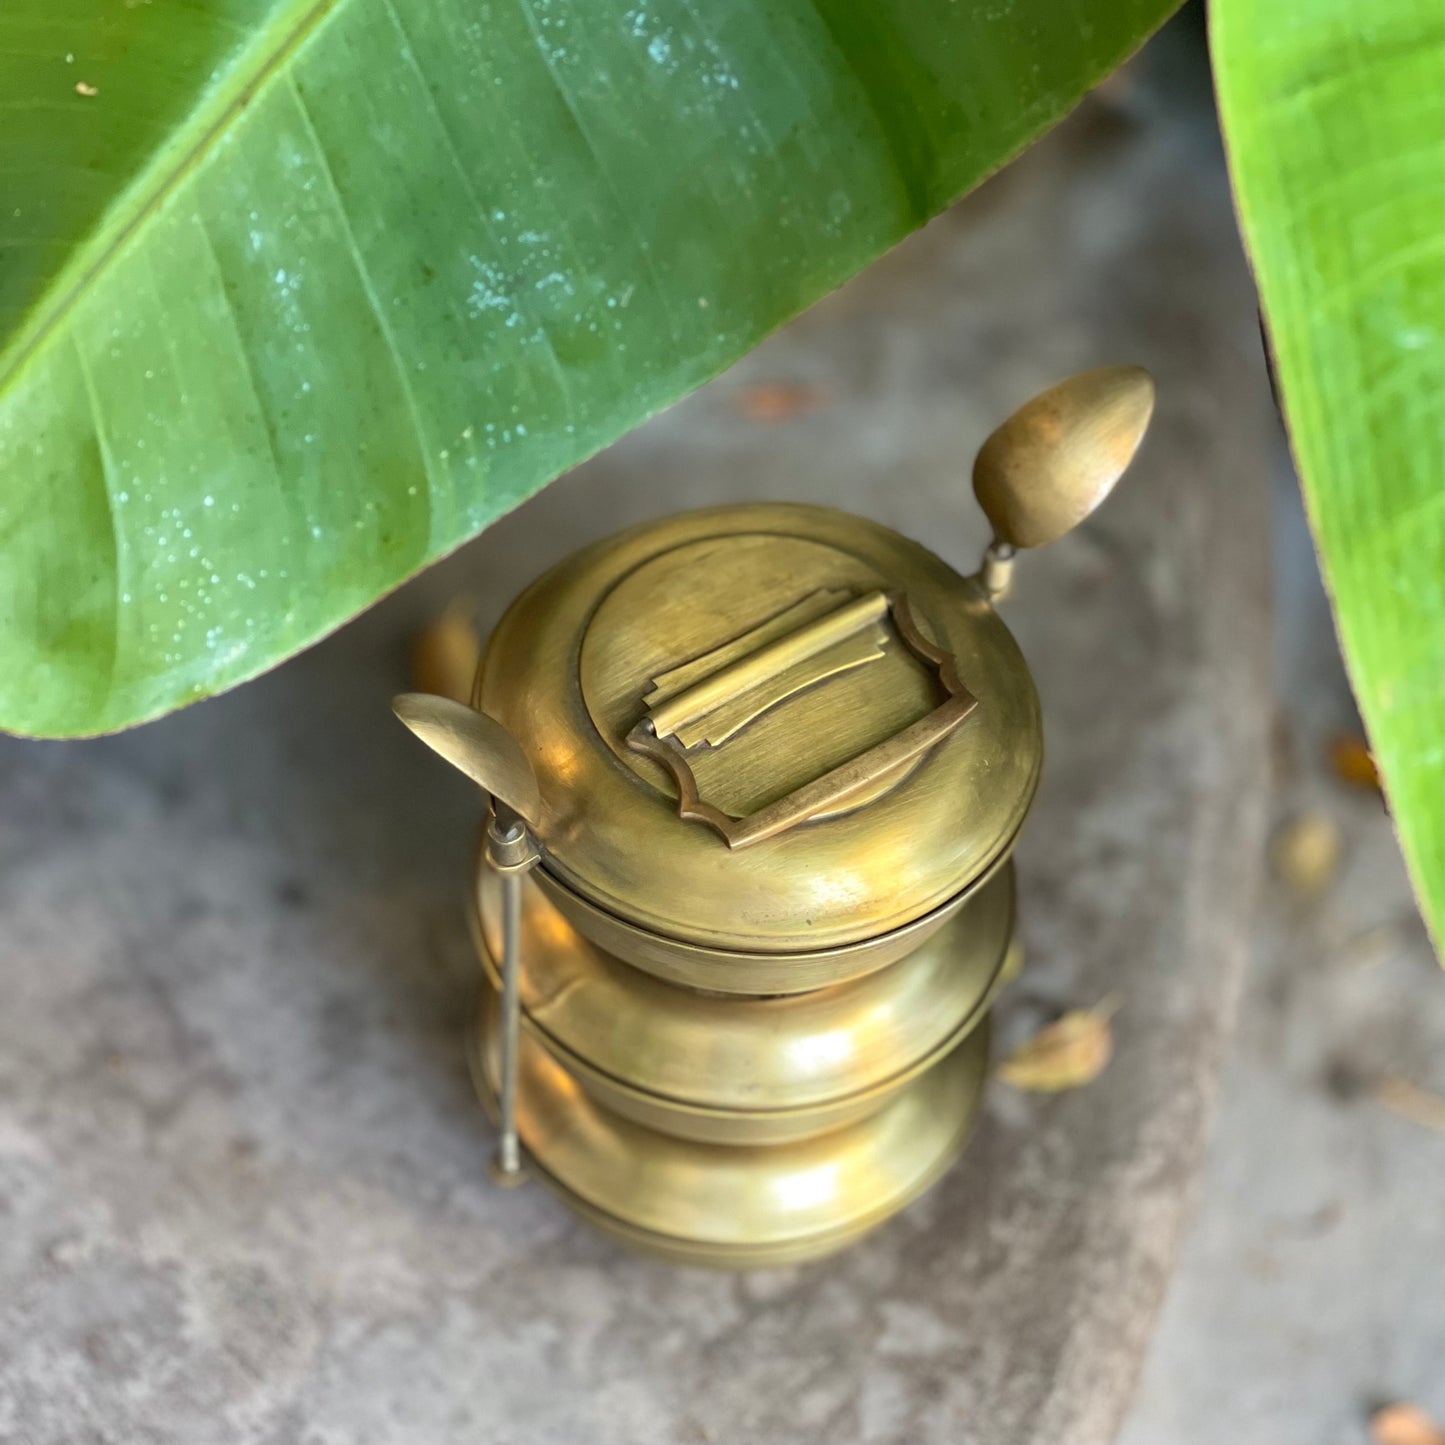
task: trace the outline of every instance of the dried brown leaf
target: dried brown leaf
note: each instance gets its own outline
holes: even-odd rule
[[[1375,760],[1363,735],[1341,734],[1333,739],[1329,745],[1328,756],[1331,769],[1340,780],[1352,786],[1376,791],[1380,791],[1380,780]]]
[[[744,419],[757,422],[779,422],[820,410],[828,404],[830,397],[828,389],[816,383],[788,382],[775,382],[745,386],[738,394],[735,405],[738,412]]]
[[[1072,1010],[1042,1029],[998,1065],[996,1072],[999,1079],[1019,1089],[1036,1092],[1058,1092],[1083,1086],[1095,1080],[1107,1066],[1112,1056],[1112,1004],[1093,1009]]]
[[[1445,1445],[1445,1431],[1421,1406],[1408,1402],[1400,1402],[1387,1405],[1375,1411],[1370,1420],[1370,1438],[1374,1445]]]
[[[466,703],[470,699],[472,684],[481,656],[481,640],[472,620],[472,606],[467,600],[458,599],[438,618],[418,634],[412,647],[411,676],[413,689]]]
[[[1404,1078],[1391,1076],[1380,1080],[1374,1087],[1373,1096],[1379,1104],[1411,1122],[1436,1132],[1445,1133],[1445,1098]]]
[[[1302,897],[1314,897],[1325,891],[1337,875],[1343,856],[1343,839],[1340,828],[1329,815],[1319,811],[1306,811],[1286,823],[1276,833],[1271,848],[1271,859],[1275,873],[1292,891]]]
[[[1006,954],[999,971],[998,986],[1000,990],[1016,980],[1022,972],[1025,960],[1023,945],[1016,933],[1010,941]]]

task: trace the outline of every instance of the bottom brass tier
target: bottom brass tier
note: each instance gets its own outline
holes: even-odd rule
[[[847,1245],[902,1208],[935,1181],[962,1151],[976,1116],[988,1068],[987,1022],[870,1116],[821,1136],[785,1145],[753,1146],[718,1145],[680,1139],[632,1122],[599,1105],[525,1032],[521,1042],[517,1122],[529,1170],[597,1227],[628,1244],[681,1262],[726,1267],[752,1267],[808,1260]],[[469,1053],[477,1086],[489,1110],[495,1114],[495,1049],[482,1044],[492,1038],[493,994],[486,989]]]

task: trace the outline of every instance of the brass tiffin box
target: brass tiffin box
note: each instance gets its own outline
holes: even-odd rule
[[[492,811],[469,912],[486,980],[471,1045],[476,1082],[501,1128],[495,1174],[506,1183],[535,1175],[609,1234],[682,1261],[745,1266],[812,1258],[858,1237],[926,1189],[961,1152],[978,1109],[988,1066],[988,1005],[1018,962],[1012,853],[1043,763],[1039,706],[1029,669],[994,606],[1007,590],[1016,551],[1060,536],[1101,502],[1133,457],[1152,413],[1153,383],[1137,367],[1085,372],[1032,400],[990,437],[975,462],[974,488],[995,532],[978,575],[964,578],[921,545],[858,516],[811,506],[755,503],[677,515],[595,544],[554,567],[516,600],[492,633],[469,704],[413,693],[396,699],[398,716],[488,793]]]

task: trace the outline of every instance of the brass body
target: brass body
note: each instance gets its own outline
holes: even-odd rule
[[[543,856],[521,889],[517,1130],[533,1173],[616,1235],[681,1259],[726,1265],[805,1258],[849,1240],[914,1197],[961,1149],[976,1108],[988,1048],[981,1022],[1013,949],[1014,883],[1008,856],[1038,780],[1042,743],[1035,692],[1016,646],[982,589],[917,545],[867,520],[809,506],[755,505],[679,515],[603,542],[567,560],[524,592],[496,628],[478,674],[473,708],[528,744],[538,788],[529,794],[509,753],[496,752],[509,805],[535,828]],[[487,979],[482,1014],[495,1016],[503,972],[505,876],[482,862],[472,916]],[[505,1076],[487,1043],[506,1031],[479,1025],[475,1050],[484,1093]],[[452,713],[440,744],[454,751],[466,720]]]
[[[979,897],[898,965],[828,989],[762,999],[699,993],[644,976],[579,935],[538,888],[529,883],[523,897],[522,951],[527,961],[521,988],[524,1032],[598,1104],[668,1135],[713,1143],[765,1144],[809,1138],[869,1114],[960,1043],[979,1023],[1006,970],[1014,923],[1013,869],[1005,868]],[[473,915],[478,947],[492,990],[501,988],[501,884],[489,870],[480,871]]]
[[[996,532],[978,575],[964,578],[925,548],[869,520],[824,508],[758,503],[673,516],[592,545],[550,570],[519,597],[495,628],[468,705],[411,693],[395,703],[402,721],[491,795],[492,815],[470,909],[484,980],[470,1054],[478,1089],[502,1126],[495,1172],[505,1183],[536,1176],[611,1235],[675,1259],[736,1267],[811,1258],[856,1238],[924,1190],[961,1151],[978,1110],[988,1059],[987,1007],[1018,964],[1011,852],[1036,788],[1043,756],[1038,700],[1026,664],[993,605],[1010,587],[1016,551],[1060,536],[1101,502],[1135,452],[1153,406],[1152,382],[1134,367],[1074,377],[1017,412],[982,448],[974,486]]]

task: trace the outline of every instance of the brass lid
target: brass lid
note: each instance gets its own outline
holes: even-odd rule
[[[804,994],[766,998],[708,995],[660,982],[596,947],[578,933],[529,879],[523,890],[520,994],[524,1027],[597,1098],[644,1123],[687,1137],[748,1140],[803,1137],[852,1112],[862,1112],[947,1052],[978,1023],[1001,972],[1012,932],[1015,882],[1007,865],[966,907],[903,961],[861,979]],[[500,983],[502,881],[493,869],[480,871],[472,915],[482,959],[494,988]]]
[[[705,947],[643,929],[588,901],[539,866],[530,876],[569,924],[602,950],[657,978],[695,990],[760,997],[805,993],[857,979],[903,960],[970,903],[998,870],[980,875],[965,891],[900,928],[827,949],[762,952]],[[998,865],[1008,866],[1007,856]]]
[[[762,952],[830,948],[901,927],[958,895],[1008,851],[1032,799],[1042,758],[1037,695],[1019,650],[977,581],[963,578],[926,549],[867,519],[824,508],[764,503],[687,513],[633,529],[575,554],[526,589],[496,627],[472,700],[518,740],[541,789],[534,825],[547,871],[599,907],[654,932],[709,947]]]

